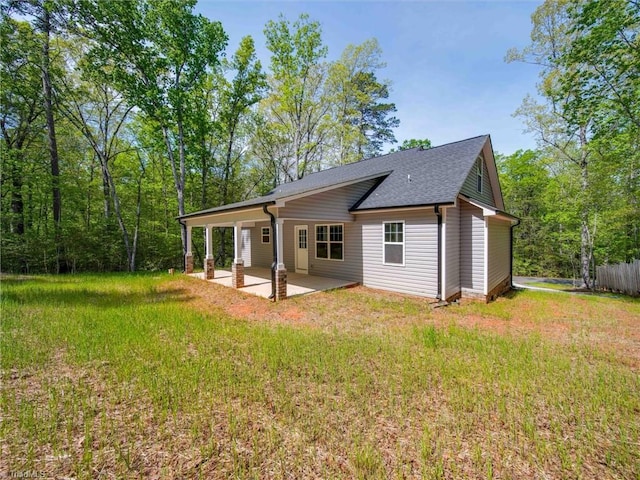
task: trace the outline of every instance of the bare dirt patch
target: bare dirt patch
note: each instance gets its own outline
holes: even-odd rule
[[[513,293],[488,305],[478,302],[466,301],[460,304],[434,310],[435,300],[375,290],[360,286],[348,289],[296,297],[283,302],[275,302],[200,280],[182,277],[163,284],[168,289],[183,289],[190,298],[187,302],[193,307],[210,313],[218,310],[234,317],[256,322],[305,326],[326,330],[337,329],[347,332],[375,332],[418,325],[433,325],[445,328],[451,325],[487,331],[502,335],[525,336],[533,334],[562,343],[584,342],[618,358],[621,362],[636,369],[640,369],[640,303],[559,294]]]

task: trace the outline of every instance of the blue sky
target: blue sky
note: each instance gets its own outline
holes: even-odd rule
[[[378,76],[392,81],[390,100],[397,105],[397,116],[402,124],[394,131],[399,142],[411,138],[429,138],[434,146],[487,133],[491,134],[495,152],[509,154],[519,149],[535,148],[533,136],[524,133],[521,119],[511,117],[527,93],[535,94],[538,71],[535,66],[519,63],[505,64],[504,57],[510,47],[522,48],[530,42],[530,17],[541,1],[494,1],[490,2],[440,1],[369,2],[365,1],[261,2],[200,0],[195,10],[213,20],[220,20],[229,37],[228,55],[235,51],[243,35],[252,35],[255,40],[259,56],[265,68],[269,65],[269,53],[265,46],[263,30],[266,23],[282,13],[292,22],[303,12],[321,23],[324,43],[329,47],[328,60],[337,59],[348,44],[358,44],[373,36],[378,39],[387,66]]]

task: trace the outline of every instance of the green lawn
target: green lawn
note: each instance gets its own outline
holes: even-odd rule
[[[521,293],[488,305],[474,304],[431,311],[423,300],[369,293],[363,288],[298,297],[276,305],[212,285],[205,286],[230,305],[252,302],[264,311],[245,319],[230,315],[223,304],[195,297],[204,282],[165,275],[84,275],[74,276],[2,277],[2,375],[0,476],[32,471],[56,478],[504,478],[640,478],[640,379],[637,363],[626,354],[593,343],[601,323],[616,333],[615,316],[632,326],[619,343],[635,353],[640,325],[640,302],[620,299],[584,298],[556,313],[559,294],[541,292]],[[294,308],[311,320],[297,323],[260,320],[260,316],[277,316]],[[558,322],[576,322],[571,335],[546,335],[558,317]],[[502,329],[524,321],[542,328],[516,333]],[[357,306],[358,316],[342,319],[346,305]],[[479,321],[504,323],[499,329],[480,328]]]

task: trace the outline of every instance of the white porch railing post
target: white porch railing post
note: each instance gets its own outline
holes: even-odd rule
[[[213,280],[215,277],[215,271],[213,251],[213,225],[205,225],[205,243],[206,257],[204,262],[205,276],[206,280]]]
[[[234,225],[234,263],[241,263],[242,261],[242,223],[236,222]]]
[[[232,286],[235,288],[240,288],[244,287],[244,262],[242,258],[242,223],[237,221],[234,225],[234,261],[232,265]]]
[[[185,267],[185,274],[189,274],[193,273],[194,266],[193,263],[193,258],[191,245],[192,239],[192,227],[187,224],[186,231],[186,244]]]
[[[285,270],[284,257],[284,250],[283,246],[284,242],[284,227],[282,219],[276,219],[276,229],[275,236],[276,234],[277,254],[277,270]]]
[[[213,226],[211,225],[206,225],[205,229],[206,235],[205,233],[206,239],[206,258],[213,258]]]
[[[281,219],[276,219],[276,230],[275,235],[277,247],[277,269],[275,273],[276,277],[276,300],[283,300],[287,298],[287,273],[284,261],[284,221]]]

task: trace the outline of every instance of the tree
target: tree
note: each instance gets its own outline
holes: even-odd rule
[[[169,2],[161,0],[125,0],[114,2],[99,0],[83,0],[80,4],[80,19],[86,27],[85,34],[95,43],[89,54],[90,68],[99,73],[125,97],[129,104],[137,106],[147,116],[157,124],[162,136],[173,175],[178,204],[178,215],[185,214],[185,192],[188,139],[185,130],[190,119],[193,96],[203,95],[204,83],[211,70],[219,66],[219,57],[226,47],[227,37],[220,23],[210,21],[201,15],[192,14],[195,0],[184,0],[180,2]],[[186,252],[186,227],[182,228],[183,251]]]
[[[127,256],[127,266],[130,271],[135,271],[138,227],[138,217],[132,237],[124,219],[117,185],[112,172],[112,165],[122,153],[132,149],[130,142],[124,141],[121,135],[133,106],[126,103],[124,98],[101,78],[95,77],[92,70],[85,69],[82,80],[79,76],[68,76],[68,81],[64,81],[64,90],[60,92],[64,98],[59,103],[59,109],[71,123],[83,136],[88,143],[98,161],[101,170],[104,199],[104,217],[108,226],[112,207],[121,233]],[[70,46],[66,50],[72,54],[67,59],[67,66],[82,64],[83,42],[79,39],[75,39],[76,47]],[[144,174],[144,166],[141,161],[140,180]],[[137,207],[139,211],[140,198],[138,198]]]
[[[396,143],[393,131],[399,124],[399,120],[391,115],[396,112],[395,104],[381,102],[389,97],[389,81],[378,82],[375,72],[385,66],[381,59],[382,51],[376,39],[370,39],[359,45],[347,45],[339,60],[331,64],[327,81],[327,88],[333,108],[333,115],[335,119],[335,148],[337,159],[331,163],[344,164],[380,154],[384,143]]]
[[[224,162],[221,203],[225,204],[235,199],[230,196],[230,183],[240,155],[247,149],[243,146],[240,152],[234,154],[240,126],[243,117],[252,106],[256,104],[262,99],[267,86],[266,77],[261,68],[261,63],[257,59],[253,39],[249,36],[242,39],[238,50],[227,67],[237,72],[232,81],[223,83],[221,88],[220,111],[219,117],[225,146],[224,153]]]
[[[538,92],[550,102],[547,107],[539,105],[528,96],[516,114],[524,118],[529,131],[535,133],[542,146],[555,148],[562,161],[570,161],[578,167],[581,180],[580,199],[581,236],[580,251],[581,275],[584,285],[590,288],[593,284],[590,271],[593,249],[594,232],[590,230],[589,223],[592,215],[591,206],[588,200],[590,187],[589,178],[589,168],[591,159],[589,147],[589,126],[592,121],[593,111],[586,109],[571,115],[567,112],[566,105],[573,98],[580,98],[581,91],[566,92],[565,96],[559,95],[561,78],[572,75],[573,71],[564,68],[560,61],[562,52],[572,44],[575,35],[572,31],[568,16],[569,3],[565,0],[547,0],[544,4],[537,8],[532,17],[533,28],[531,36],[532,44],[519,52],[513,49],[508,52],[507,61],[527,61],[541,66],[541,81],[538,85]]]
[[[430,140],[425,138],[426,139],[410,139],[404,140],[400,146],[396,149],[392,149],[391,152],[398,151],[406,150],[414,148],[423,147],[421,148],[426,149],[431,148],[432,145]]]
[[[16,21],[3,14],[0,26],[0,43],[3,47],[0,51],[0,103],[1,107],[0,120],[0,130],[2,134],[2,159],[4,178],[9,178],[11,182],[10,191],[10,215],[3,215],[3,219],[10,221],[7,230],[20,236],[25,233],[23,186],[25,150],[40,134],[40,121],[43,113],[42,102],[42,79],[39,66],[41,62],[37,34],[27,22]],[[3,199],[8,192],[3,180]]]
[[[568,49],[564,49],[557,62],[570,74],[562,76],[559,80],[560,85],[559,94],[569,99],[564,107],[568,114],[575,116],[586,109],[599,112],[594,117],[593,127],[596,132],[604,135],[627,124],[632,125],[636,131],[640,131],[640,11],[640,5],[637,1],[615,0],[590,0],[573,3],[568,10],[571,32],[575,38]],[[570,94],[579,90],[580,96]],[[612,124],[614,118],[619,121]]]
[[[323,87],[326,75],[326,66],[321,62],[327,56],[327,47],[322,44],[320,23],[309,20],[308,16],[303,14],[292,24],[282,16],[277,22],[273,21],[268,22],[264,31],[268,48],[272,54],[271,59],[270,95],[262,103],[262,112],[267,121],[266,127],[270,138],[289,147],[282,150],[283,156],[278,159],[278,175],[285,182],[300,179],[307,173],[320,169],[322,152],[329,138],[331,127],[328,116],[330,105],[326,100]]]
[[[240,200],[240,188],[242,169],[241,159],[248,149],[248,140],[244,140],[241,145],[237,145],[242,138],[241,131],[246,116],[251,108],[262,99],[267,86],[266,76],[262,71],[261,63],[257,59],[253,39],[249,36],[245,36],[241,41],[239,48],[230,61],[225,64],[228,69],[237,72],[231,82],[221,80],[221,87],[219,111],[220,139],[223,146],[222,176],[219,180],[220,204],[225,204]],[[218,245],[219,249],[218,261],[224,265],[226,259],[226,238],[224,232],[220,232]]]
[[[63,4],[55,0],[50,1],[44,0],[13,0],[8,3],[9,10],[14,9],[19,13],[31,19],[34,29],[39,33],[38,38],[41,50],[40,61],[40,70],[42,82],[44,110],[48,137],[48,146],[50,163],[52,194],[52,209],[55,231],[56,257],[56,270],[60,272],[61,240],[62,203],[60,185],[60,160],[59,156],[54,107],[54,94],[53,79],[56,73],[52,60],[52,50],[51,41],[57,27],[65,22],[66,12]]]
[[[506,209],[520,219],[520,225],[514,231],[514,269],[519,275],[552,276],[564,273],[557,268],[557,260],[554,248],[557,247],[549,242],[551,228],[545,220],[550,212],[547,207],[547,200],[549,193],[549,184],[553,181],[545,165],[546,160],[540,150],[519,150],[510,156],[496,155],[496,162],[500,174],[502,191]]]
[[[547,164],[551,177],[546,203],[553,206],[546,214],[547,223],[568,227],[562,232],[549,229],[549,241],[559,247],[574,244],[574,232],[578,238],[580,276],[585,286],[594,285],[589,269],[595,262],[594,254],[599,259],[629,259],[628,255],[638,253],[638,168],[639,156],[634,146],[640,144],[638,133],[639,75],[638,37],[640,18],[637,1],[626,2],[615,0],[570,2],[565,0],[548,0],[533,14],[532,44],[521,51],[511,50],[506,59],[531,62],[541,66],[538,90],[545,103],[540,104],[527,97],[517,112],[525,121],[528,129],[536,134],[541,148],[549,158]]]

